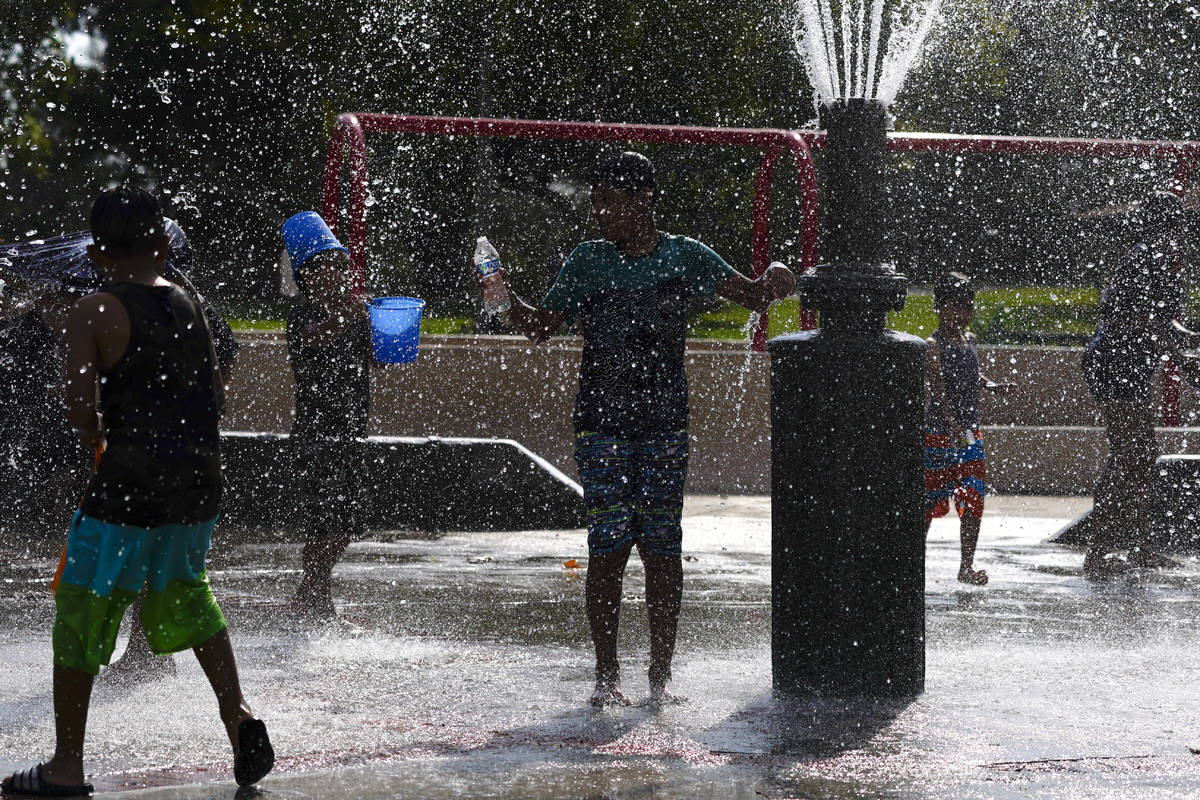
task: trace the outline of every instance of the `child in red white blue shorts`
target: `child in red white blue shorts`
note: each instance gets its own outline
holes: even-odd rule
[[[974,291],[969,277],[959,272],[947,272],[934,286],[934,306],[939,318],[939,328],[927,339],[925,439],[925,522],[927,531],[933,517],[947,514],[952,499],[960,518],[961,556],[958,581],[979,587],[989,582],[986,571],[973,569],[986,491],[986,463],[984,447],[979,427],[979,388],[1005,392],[1015,389],[1015,383],[996,384],[981,375],[974,334],[965,330],[972,318],[974,309]]]

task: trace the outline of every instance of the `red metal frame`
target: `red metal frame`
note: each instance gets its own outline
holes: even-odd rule
[[[825,136],[822,132],[701,127],[373,114],[340,114],[333,128],[327,154],[322,209],[328,224],[338,234],[340,179],[344,150],[350,150],[350,225],[348,246],[355,275],[356,292],[363,293],[366,261],[366,163],[365,134],[377,132],[616,142],[628,142],[757,147],[762,151],[753,205],[751,270],[754,277],[761,275],[769,261],[771,191],[778,159],[785,149],[791,152],[802,183],[801,270],[816,265],[818,257],[818,207],[816,174],[810,149],[825,147]],[[1200,142],[1138,141],[1103,139],[995,136],[889,132],[889,147],[892,151],[1124,158],[1175,159],[1172,190],[1184,193],[1200,154]],[[1179,382],[1172,365],[1168,365],[1163,382],[1163,422],[1168,425],[1179,425]],[[764,351],[768,319],[765,313],[753,333],[753,350]],[[804,329],[815,326],[814,314],[805,311],[800,324]]]
[[[706,128],[702,127],[417,116],[413,115],[342,114],[334,125],[326,161],[322,214],[337,235],[340,203],[340,178],[344,150],[350,150],[350,229],[347,243],[355,276],[355,290],[362,294],[366,262],[366,179],[365,134],[375,132],[504,137],[609,142],[627,142],[756,147],[763,152],[756,184],[752,240],[751,273],[756,278],[768,267],[771,193],[777,161],[784,150],[791,152],[802,183],[802,250],[801,269],[816,265],[818,255],[817,194],[816,173],[807,142],[798,132],[773,129]],[[767,317],[764,313],[754,333],[753,346],[756,351],[765,351]],[[815,322],[809,314],[808,327]]]

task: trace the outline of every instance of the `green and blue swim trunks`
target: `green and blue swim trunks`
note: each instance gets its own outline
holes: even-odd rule
[[[94,674],[110,661],[123,614],[145,585],[149,586],[141,618],[152,652],[162,655],[193,648],[226,628],[226,621],[211,592],[206,571],[206,559],[216,518],[196,524],[168,524],[149,529],[98,520],[77,511],[72,521],[62,571],[55,592],[57,612],[53,632],[54,664]]]

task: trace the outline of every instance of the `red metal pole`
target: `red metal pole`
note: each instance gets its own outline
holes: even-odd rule
[[[321,215],[336,237],[337,236],[340,200],[340,175],[342,164],[342,152],[345,145],[345,128],[340,117],[335,122],[331,131],[330,140],[327,148],[322,197],[322,210]]]
[[[718,128],[597,122],[593,123],[511,119],[440,117],[413,115],[355,114],[365,131],[473,136],[516,137],[531,139],[557,139],[589,141],[755,146],[764,147],[782,140],[787,133],[777,129]]]
[[[815,166],[809,145],[802,133],[798,131],[791,131],[789,135],[789,143],[802,185],[802,254],[801,269],[806,270],[817,265],[819,258],[819,198]],[[817,328],[817,316],[814,310],[801,309],[800,330],[811,330]]]
[[[819,256],[819,222],[818,191],[815,168],[808,143],[800,131],[788,131],[784,141],[791,151],[802,186],[801,271],[817,265]],[[763,175],[767,165],[767,154],[772,151],[769,147],[764,153],[764,162],[759,174],[759,192],[766,177],[766,196],[762,198],[764,215],[762,219],[762,264],[754,269],[756,277],[767,265],[767,247],[769,228],[770,190],[778,152],[770,163],[771,174]],[[769,319],[767,315],[762,315],[754,332],[753,349],[756,353],[765,351]],[[800,327],[803,331],[817,328],[817,320],[815,311],[801,309]],[[756,193],[755,222],[755,252],[757,256],[759,244],[759,205],[760,195]]]
[[[341,239],[349,250],[354,294],[360,296],[365,295],[366,255],[366,165],[365,136],[357,118],[352,114],[341,114],[334,125],[327,154],[323,191],[322,216],[335,236],[339,236],[340,220],[340,177],[344,148],[350,148],[350,202],[349,239]]]
[[[771,194],[776,165],[781,151],[781,144],[768,145],[764,150],[756,183],[753,211],[752,251],[751,266],[752,275],[756,280],[764,273],[769,263],[769,241]],[[769,323],[769,312],[763,312],[758,318],[752,337],[752,352],[766,352],[766,334]]]

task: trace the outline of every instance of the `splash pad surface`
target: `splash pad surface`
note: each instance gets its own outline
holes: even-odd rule
[[[591,686],[591,651],[583,611],[583,570],[563,567],[570,558],[586,563],[584,539],[578,530],[431,536],[398,532],[354,544],[335,574],[342,623],[310,630],[281,611],[298,577],[298,545],[229,529],[216,538],[212,582],[230,622],[247,698],[269,724],[281,761],[260,787],[272,797],[598,797],[621,798],[955,797],[1190,797],[1200,790],[1200,759],[1186,748],[1200,743],[1200,716],[1195,702],[1200,566],[1093,585],[1078,577],[1081,554],[1042,542],[1088,503],[1009,497],[991,499],[977,561],[992,577],[984,590],[955,583],[957,521],[936,520],[930,533],[926,591],[929,625],[927,692],[908,705],[777,702],[770,697],[769,499],[690,497],[685,510],[685,598],[675,676],[690,703],[655,714],[643,707],[596,713],[585,705]],[[178,675],[135,686],[99,682],[92,706],[85,763],[98,790],[111,797],[200,798],[234,795],[227,746],[216,720],[215,704],[193,656],[177,654]],[[37,551],[5,549],[0,573],[0,616],[9,633],[0,644],[0,769],[6,774],[50,755],[49,632],[54,608],[45,587],[56,555],[54,542]],[[627,575],[621,645],[626,692],[636,701],[645,698],[646,636],[642,571],[635,557]]]

